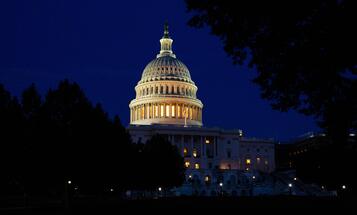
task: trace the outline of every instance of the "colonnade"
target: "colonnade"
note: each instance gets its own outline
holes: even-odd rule
[[[164,118],[171,118],[182,119],[186,118],[190,120],[194,120],[202,122],[202,108],[194,105],[190,105],[177,103],[173,104],[163,103],[149,103],[135,106],[130,109],[130,122],[134,122],[134,121],[147,119]]]

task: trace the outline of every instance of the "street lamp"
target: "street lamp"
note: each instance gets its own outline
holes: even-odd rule
[[[342,189],[345,190],[346,189],[346,185],[342,185]]]
[[[298,180],[296,179],[298,178],[294,177],[294,181]]]
[[[70,180],[66,183],[71,184],[72,182]]]
[[[161,186],[160,188],[159,186],[158,191],[161,192],[162,190]]]
[[[252,179],[255,179],[257,177],[253,176],[252,175]]]
[[[290,183],[288,184],[289,190],[290,195],[292,195],[292,183]]]
[[[292,184],[290,183],[288,185],[290,189],[292,186]]]
[[[221,181],[219,184],[220,187],[223,187],[223,183]]]

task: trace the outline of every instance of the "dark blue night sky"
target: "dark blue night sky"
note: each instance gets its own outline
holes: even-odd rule
[[[100,102],[111,115],[118,114],[125,126],[129,121],[129,102],[134,96],[134,89],[146,64],[155,57],[159,50],[159,40],[162,36],[164,22],[168,19],[171,36],[174,40],[173,49],[178,58],[187,65],[198,88],[198,97],[204,103],[203,122],[206,127],[241,128],[247,136],[272,137],[282,140],[290,139],[309,131],[316,131],[317,127],[312,119],[293,112],[283,113],[271,110],[268,103],[260,98],[258,87],[249,81],[254,77],[254,72],[246,68],[232,65],[231,59],[226,55],[218,38],[210,35],[208,29],[193,29],[186,24],[190,16],[186,11],[185,3],[179,0],[171,1],[164,0],[154,1],[120,1],[88,0],[78,1],[50,0],[25,1],[15,0],[0,2],[0,82],[15,95],[19,95],[23,89],[34,82],[43,95],[48,88],[54,88],[60,80],[67,78],[80,84],[92,102]]]

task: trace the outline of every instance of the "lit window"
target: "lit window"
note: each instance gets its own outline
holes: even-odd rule
[[[187,156],[188,154],[188,149],[186,148],[184,148],[183,151],[184,156]]]
[[[206,144],[209,144],[210,142],[207,138],[205,141]]]
[[[181,116],[181,107],[179,105],[177,108],[177,113],[178,111],[177,116],[179,119]]]
[[[160,108],[161,112],[160,110],[161,113],[160,116],[163,117],[164,117],[164,106],[163,105],[159,106],[162,108]]]
[[[206,175],[204,179],[204,180],[206,183],[210,182],[210,176]]]
[[[175,117],[175,105],[172,105],[171,108],[171,116],[174,117]]]
[[[246,164],[249,165],[251,164],[251,160],[250,159],[246,159]]]
[[[170,106],[168,105],[166,105],[166,117],[169,117],[170,116],[170,112],[169,114],[170,110]]]
[[[193,153],[192,153],[194,158],[198,157],[198,154],[196,149],[193,149]]]
[[[190,167],[190,162],[188,161],[185,162],[185,167],[188,168]]]
[[[195,169],[200,169],[200,167],[199,163],[195,163]]]
[[[155,117],[158,117],[159,113],[158,115],[158,107],[159,106],[155,105]]]
[[[257,157],[257,163],[260,163],[260,159],[261,158]]]

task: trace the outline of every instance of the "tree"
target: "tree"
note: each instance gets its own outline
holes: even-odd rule
[[[195,13],[188,23],[192,26],[197,27],[209,26],[212,33],[220,38],[224,44],[225,51],[232,57],[234,63],[242,64],[248,61],[249,65],[257,69],[257,76],[253,81],[260,86],[262,97],[270,101],[273,108],[282,111],[294,109],[301,113],[314,116],[335,142],[345,143],[350,132],[356,132],[357,124],[357,60],[354,53],[357,48],[357,33],[353,27],[357,25],[357,2],[352,0],[324,0],[310,1],[306,0],[286,1],[279,0],[269,1],[248,0],[232,1],[204,0],[186,0],[188,10]]]
[[[141,185],[143,189],[156,190],[160,187],[165,188],[179,187],[178,186],[182,185],[184,178],[184,173],[185,171],[183,158],[179,153],[177,147],[173,145],[164,137],[158,134],[156,134],[144,144],[139,147],[139,157],[138,161],[140,161],[139,165],[137,169],[140,170],[141,179],[141,183],[136,183]]]
[[[23,148],[24,148],[22,135],[24,128],[24,117],[21,111],[21,107],[16,98],[17,97],[12,97],[10,93],[6,90],[4,86],[0,84],[0,153],[0,170],[1,174],[0,181],[0,195],[7,194],[18,194],[22,192],[21,187],[17,185],[20,183],[22,176],[22,172],[24,169],[24,161],[21,159],[23,155]]]
[[[332,144],[325,147],[318,152],[311,153],[299,162],[298,173],[313,181],[331,184],[335,187],[347,181],[355,186],[356,181],[352,171],[357,153],[354,141],[349,143],[349,133],[357,133],[357,59],[355,53],[357,46],[357,31],[352,27],[357,25],[357,2],[352,0],[318,0],[314,1],[302,0],[289,1],[277,0],[270,1],[248,0],[233,1],[209,0],[186,0],[188,10],[194,13],[188,24],[194,27],[209,26],[211,33],[217,36],[222,40],[225,50],[235,63],[242,64],[246,63],[257,70],[257,77],[252,81],[260,87],[262,97],[270,102],[273,109],[284,111],[292,109],[304,114],[314,116],[319,124],[326,132]]]

